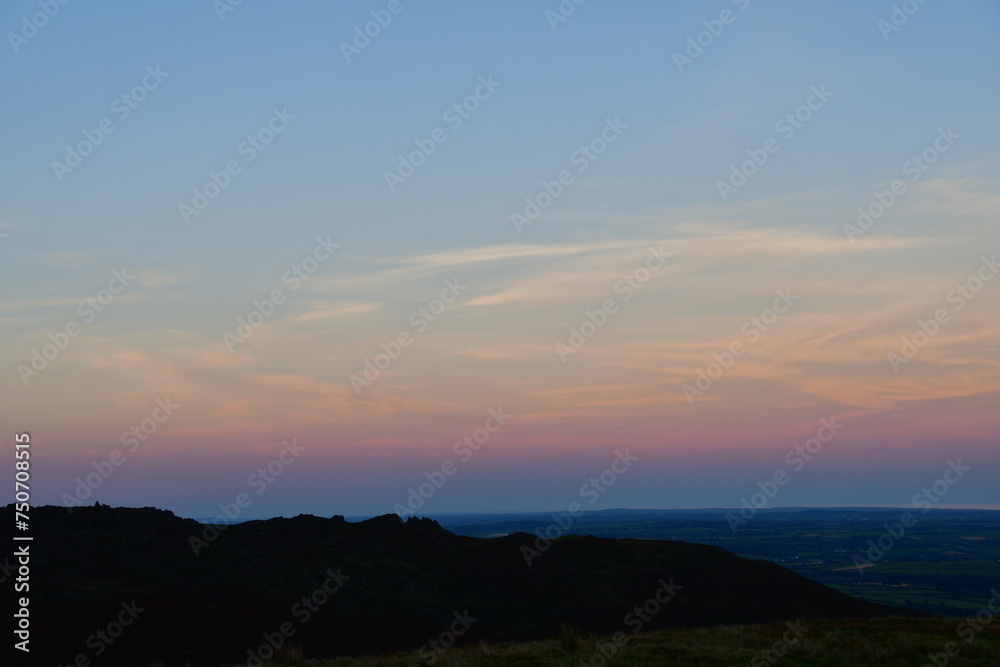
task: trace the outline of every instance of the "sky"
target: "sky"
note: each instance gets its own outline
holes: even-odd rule
[[[935,507],[998,507],[1000,344],[997,214],[1000,210],[1000,5],[991,1],[691,2],[454,1],[81,3],[10,0],[0,5],[0,128],[0,383],[5,451],[22,431],[31,434],[32,503],[155,506],[198,518],[232,510],[242,516],[421,514],[638,507],[917,505],[930,488]]]

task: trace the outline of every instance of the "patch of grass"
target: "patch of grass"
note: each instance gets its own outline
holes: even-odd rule
[[[276,666],[281,665],[305,665],[306,661],[302,647],[297,644],[287,644],[277,650],[274,658],[265,664]]]
[[[572,626],[568,624],[562,624],[559,639],[562,648],[568,653],[574,653],[580,651],[584,646],[584,639],[578,631]]]
[[[439,657],[434,665],[442,667],[490,667],[501,665],[528,667],[599,665],[605,663],[599,658],[610,657],[606,664],[624,667],[696,667],[748,665],[756,658],[771,655],[772,663],[760,659],[757,664],[773,664],[778,661],[789,665],[828,666],[912,667],[929,663],[928,653],[941,653],[948,642],[955,642],[961,652],[948,663],[950,667],[965,667],[1000,664],[1000,618],[995,619],[969,645],[956,635],[957,621],[950,619],[895,619],[801,622],[802,637],[793,642],[786,641],[791,635],[786,624],[677,629],[627,635],[627,643],[613,651],[610,637],[588,637],[566,627],[557,639],[526,643],[509,643],[453,648]],[[376,657],[342,658],[320,661],[317,667],[407,667],[424,664],[411,652]]]

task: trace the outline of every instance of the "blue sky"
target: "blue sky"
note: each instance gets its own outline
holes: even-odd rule
[[[892,2],[585,2],[553,29],[546,16],[559,2],[435,3],[401,0],[401,11],[348,63],[340,47],[389,2],[242,4],[220,17],[211,0],[165,3],[67,3],[26,41],[14,37],[40,4],[13,0],[0,6],[3,151],[0,174],[2,388],[13,414],[51,443],[44,493],[54,503],[162,396],[173,393],[188,406],[98,491],[111,502],[164,505],[202,514],[221,501],[212,480],[224,471],[238,481],[287,436],[312,441],[314,475],[351,473],[337,491],[319,491],[321,480],[275,483],[265,514],[338,506],[345,513],[378,513],[444,455],[454,437],[477,425],[488,408],[504,404],[525,417],[498,435],[493,454],[452,484],[429,511],[539,509],[562,506],[560,492],[623,443],[647,451],[648,466],[608,504],[655,507],[732,504],[823,416],[844,415],[851,448],[787,494],[787,504],[849,504],[837,489],[867,479],[851,497],[868,504],[906,503],[912,488],[943,465],[953,446],[980,457],[983,472],[956,488],[957,502],[996,503],[988,482],[1000,469],[987,416],[998,395],[996,308],[1000,281],[989,286],[899,373],[885,357],[997,248],[1000,5],[986,0],[928,1],[892,33],[879,30],[895,11]],[[689,405],[679,389],[789,284],[803,299],[699,405]],[[552,347],[661,243],[676,259],[576,354],[563,363]],[[456,276],[469,290],[362,396],[352,391],[350,377]],[[26,382],[18,368],[123,266],[138,277],[41,375]],[[222,338],[315,247],[319,236],[340,247],[234,354]],[[947,129],[958,137],[864,236],[851,244],[842,229]],[[232,159],[242,170],[189,225],[178,210]],[[518,233],[510,221],[564,169],[574,180],[539,218]],[[384,175],[439,127],[448,138],[393,192]],[[780,148],[725,202],[717,184],[774,136]],[[73,171],[58,179],[52,165],[106,118],[116,126]],[[626,128],[582,173],[572,163],[574,152],[600,135],[609,118]],[[295,116],[250,163],[238,147],[270,122],[276,108]],[[726,11],[732,20],[681,72],[673,56]],[[483,78],[499,84],[456,129],[442,114],[474,93]],[[831,94],[789,138],[775,128],[819,88]],[[146,78],[150,68],[167,74],[123,119],[114,103]],[[716,473],[678,494],[660,496],[655,481],[678,470],[697,477],[707,467]],[[187,501],[170,496],[185,456],[204,468]],[[892,453],[894,474],[868,477],[881,447]],[[523,491],[510,496],[511,479],[523,479]]]

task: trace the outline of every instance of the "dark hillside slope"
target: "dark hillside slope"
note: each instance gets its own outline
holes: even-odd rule
[[[70,664],[80,652],[93,660],[101,648],[100,664],[122,664],[129,661],[247,662],[249,649],[260,647],[265,633],[282,642],[281,629],[313,656],[418,648],[451,627],[461,632],[460,642],[543,638],[555,634],[563,622],[595,634],[683,626],[759,623],[814,618],[863,618],[916,614],[852,598],[769,562],[740,558],[718,547],[673,541],[604,539],[571,536],[557,540],[526,564],[525,551],[536,547],[537,536],[520,533],[492,540],[455,536],[427,518],[403,521],[393,514],[358,523],[303,515],[227,526],[195,553],[190,539],[204,537],[206,526],[158,509],[41,507],[32,509],[32,654],[39,664]],[[112,623],[132,600],[142,610],[110,645],[91,635]],[[13,526],[12,510],[8,505],[0,521]]]

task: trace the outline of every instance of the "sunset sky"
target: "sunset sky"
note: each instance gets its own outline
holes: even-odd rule
[[[38,2],[17,0],[0,5],[0,122],[4,136],[0,175],[0,360],[4,446],[24,430],[32,435],[34,503],[60,504],[111,457],[119,463],[82,502],[167,508],[185,516],[210,517],[242,491],[254,500],[242,516],[386,514],[450,460],[455,467],[417,513],[564,509],[623,451],[639,459],[587,508],[736,506],[781,469],[791,478],[769,505],[888,505],[904,507],[958,459],[971,469],[936,506],[999,507],[1000,256],[1000,5],[991,0],[928,1],[902,20],[890,2],[585,2],[564,18],[558,1],[345,3],[68,3],[35,28]],[[822,419],[842,425],[799,470],[786,457],[820,430]],[[492,423],[491,409],[510,416],[476,450],[454,444]],[[287,464],[266,486],[250,479],[284,450]]]

